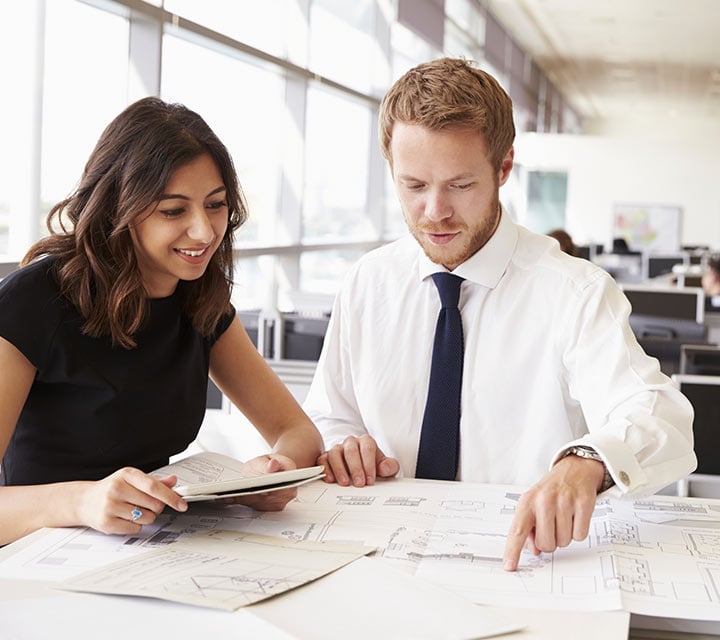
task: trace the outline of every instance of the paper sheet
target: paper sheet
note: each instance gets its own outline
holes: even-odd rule
[[[300,586],[333,571],[374,550],[371,546],[295,541],[239,532],[216,530],[207,533],[191,536],[159,548],[110,564],[58,583],[58,588],[67,590],[152,597],[231,611]]]
[[[625,609],[635,614],[720,622],[720,500],[659,496],[637,501],[600,498],[592,520],[588,539],[551,554],[523,555],[518,573],[503,572],[499,558],[521,489],[510,487],[395,479],[362,489],[319,483],[299,488],[297,499],[280,512],[258,512],[238,506],[194,505],[187,514],[162,513],[155,528],[144,527],[141,536],[108,536],[85,530],[54,530],[26,548],[11,552],[0,564],[0,577],[58,580],[121,557],[130,556],[197,532],[216,529],[237,530],[298,540],[357,543],[379,548],[372,561],[383,561],[451,591],[472,602],[511,607],[588,611]]]
[[[186,457],[153,471],[152,475],[164,476],[171,475],[178,476],[174,490],[184,497],[187,502],[206,501],[265,492],[300,486],[324,477],[324,470],[322,466],[294,469],[259,475],[245,475],[245,463],[223,454],[212,452],[201,452]]]
[[[361,558],[339,570],[303,588],[253,606],[251,610],[254,615],[274,624],[294,637],[318,640],[367,640],[371,638],[390,638],[394,640],[469,640],[496,636],[520,630],[525,626],[525,618],[522,611],[509,612],[476,605],[431,584],[415,578],[385,563],[379,563],[370,558]],[[312,616],[310,612],[323,612]]]
[[[215,638],[219,640],[244,639],[279,640],[296,640],[300,639],[251,614],[252,607],[242,608],[234,612],[221,611],[208,608],[193,607],[173,602],[144,598],[65,592],[54,589],[52,597],[40,597],[33,599],[0,600],[0,637],[4,640],[37,640],[41,639],[64,640],[159,640],[164,638],[191,639]]]

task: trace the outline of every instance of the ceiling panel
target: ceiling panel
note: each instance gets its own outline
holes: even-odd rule
[[[487,7],[510,34],[539,64],[583,119],[625,118],[631,115],[665,117],[720,117],[720,0],[486,0]]]

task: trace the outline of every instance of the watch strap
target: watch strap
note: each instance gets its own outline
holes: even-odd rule
[[[602,493],[616,484],[610,473],[602,457],[591,447],[579,445],[568,447],[563,457],[572,455],[595,460],[603,464],[604,473],[603,480],[597,493]]]

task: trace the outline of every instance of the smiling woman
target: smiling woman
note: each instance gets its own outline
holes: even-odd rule
[[[226,234],[228,226],[228,205],[226,199],[226,189],[216,163],[209,154],[203,154],[180,168],[172,175],[159,202],[152,204],[129,227],[135,253],[145,290],[150,298],[162,298],[172,294],[180,280],[191,281],[201,277]]]
[[[0,490],[0,545],[43,526],[89,526],[107,533],[132,533],[151,523],[166,506],[185,511],[186,503],[173,489],[176,477],[159,478],[147,474],[187,447],[197,435],[204,415],[208,374],[273,448],[272,453],[247,461],[249,475],[313,465],[321,450],[318,432],[251,343],[230,302],[233,273],[233,233],[246,217],[246,207],[228,151],[199,115],[183,106],[147,97],[129,106],[107,126],[91,155],[76,191],[49,211],[48,229],[58,229],[29,249],[19,269],[3,280],[0,290]],[[261,509],[280,509],[295,495],[294,489],[246,498],[243,502]]]

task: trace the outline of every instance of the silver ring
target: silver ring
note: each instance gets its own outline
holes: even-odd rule
[[[141,516],[142,518],[143,512],[136,506],[132,509],[131,516],[131,520],[132,522],[136,522]]]

